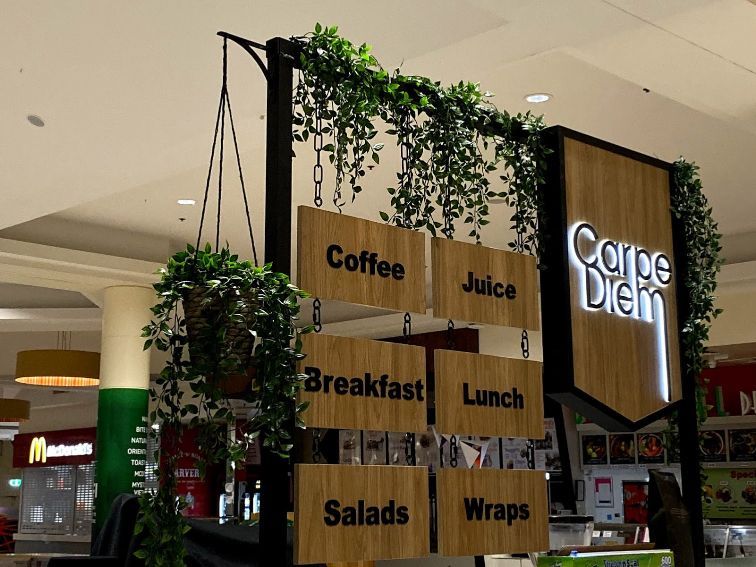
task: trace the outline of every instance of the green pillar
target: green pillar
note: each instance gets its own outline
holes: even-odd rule
[[[140,494],[144,488],[144,476],[147,453],[149,386],[149,351],[144,351],[141,329],[150,322],[150,309],[155,300],[154,292],[149,288],[129,286],[106,288],[104,304],[97,430],[96,471],[97,495],[95,503],[95,531],[99,530],[108,515],[112,502],[119,493]]]

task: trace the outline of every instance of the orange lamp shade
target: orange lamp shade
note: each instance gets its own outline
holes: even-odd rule
[[[30,420],[30,402],[26,400],[6,398],[0,398],[0,422],[18,422]]]
[[[22,351],[17,354],[16,373],[16,382],[33,385],[56,387],[85,387],[99,385],[100,354],[96,352],[54,349],[56,350],[38,350]]]

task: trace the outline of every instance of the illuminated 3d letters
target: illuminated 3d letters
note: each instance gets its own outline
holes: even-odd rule
[[[639,246],[600,238],[595,228],[585,221],[573,224],[569,231],[568,240],[570,261],[580,274],[579,284],[580,304],[582,308],[591,311],[603,311],[607,313],[651,323],[655,326],[658,354],[658,382],[661,396],[665,401],[670,402],[670,367],[667,328],[667,308],[664,290],[672,281],[672,271],[670,259],[663,253],[652,253]]]

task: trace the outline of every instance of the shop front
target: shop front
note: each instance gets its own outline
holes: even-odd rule
[[[94,469],[96,441],[96,428],[85,428],[68,430],[39,432],[16,435],[13,441],[13,466],[22,470],[18,533],[14,535],[17,552],[64,553],[88,553],[91,541],[95,487]]]

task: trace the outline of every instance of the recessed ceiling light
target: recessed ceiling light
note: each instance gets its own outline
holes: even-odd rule
[[[44,127],[45,123],[42,118],[36,115],[31,114],[27,116],[27,120],[33,125],[37,127]]]
[[[546,102],[552,98],[552,95],[545,93],[533,93],[525,96],[525,100],[530,103],[537,104]]]
[[[177,202],[180,205],[186,205],[191,206],[196,204],[196,201],[193,199],[178,199]]]

